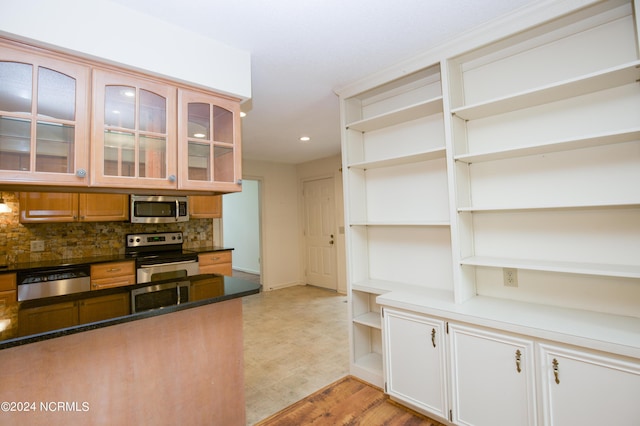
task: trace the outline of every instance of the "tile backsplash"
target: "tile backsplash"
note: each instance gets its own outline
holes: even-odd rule
[[[219,244],[216,235],[219,219],[197,219],[175,224],[133,224],[126,222],[88,222],[21,224],[19,220],[19,205],[17,194],[13,192],[2,192],[5,201],[12,209],[12,213],[0,213],[0,265],[17,263],[67,259],[99,256],[124,254],[125,235],[131,233],[167,231],[183,231],[185,247],[206,247]],[[31,252],[31,241],[44,241],[44,252]]]

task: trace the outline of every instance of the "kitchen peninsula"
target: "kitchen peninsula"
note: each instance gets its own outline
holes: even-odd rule
[[[245,424],[245,412],[243,366],[242,297],[260,292],[260,285],[235,278],[213,274],[204,274],[186,278],[194,300],[187,303],[18,339],[13,339],[0,343],[0,362],[3,366],[0,376],[0,400],[16,403],[16,411],[0,412],[3,422],[24,423],[27,417],[30,424],[108,423],[113,424]],[[56,403],[54,413],[45,409],[52,402]],[[130,291],[141,285],[140,284],[121,288]]]

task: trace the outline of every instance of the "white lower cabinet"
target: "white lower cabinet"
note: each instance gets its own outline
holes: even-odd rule
[[[393,398],[428,415],[446,420],[456,425],[491,426],[575,426],[597,426],[613,424],[617,426],[640,426],[640,361],[636,359],[505,332],[500,330],[453,322],[440,318],[383,306],[382,334],[384,338],[385,390]]]
[[[450,366],[452,397],[452,420],[455,424],[464,425],[489,426],[536,425],[534,341],[512,336],[456,324],[449,323],[450,347]]]
[[[446,360],[444,325],[443,321],[387,309],[385,309],[383,318],[386,353],[385,361],[386,381],[386,390],[389,395],[414,407],[447,419],[448,415]]]
[[[618,426],[636,426],[640,424],[640,366],[639,362],[548,344],[539,344],[541,394],[545,425],[554,426],[592,425],[597,426],[611,424]]]

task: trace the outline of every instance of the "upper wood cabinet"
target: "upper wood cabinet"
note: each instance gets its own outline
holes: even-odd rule
[[[93,75],[93,90],[91,184],[98,186],[133,188],[173,189],[177,188],[176,137],[176,88],[122,73],[104,71],[97,69]]]
[[[188,90],[178,89],[178,154],[179,174],[178,185],[179,189],[231,192],[241,191],[240,109],[238,102],[204,93]]]
[[[121,194],[89,194],[21,192],[19,197],[20,223],[67,222],[73,222],[124,221],[129,219],[128,196]]]
[[[205,218],[222,218],[222,196],[189,196],[189,216],[194,219]]]
[[[32,49],[20,48],[12,44],[0,41],[0,141],[0,180],[6,183],[49,185],[84,186],[88,184],[87,172],[88,168],[88,104],[90,68],[81,64],[60,60]]]
[[[197,191],[210,194],[241,191],[240,100],[194,89],[177,82],[149,76],[76,57],[51,52],[0,38],[0,181],[7,184],[58,187],[62,193],[65,187],[110,188],[143,193],[174,193],[182,190]]]

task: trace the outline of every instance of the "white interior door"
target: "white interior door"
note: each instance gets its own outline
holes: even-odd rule
[[[336,256],[335,241],[335,206],[334,183],[333,177],[303,182],[304,215],[305,259],[306,283],[312,285],[337,290]]]

